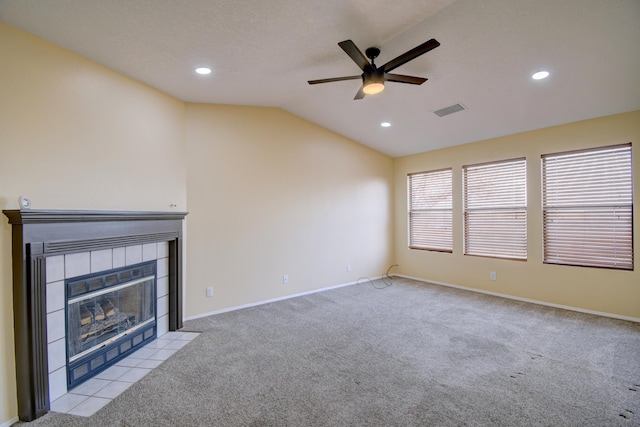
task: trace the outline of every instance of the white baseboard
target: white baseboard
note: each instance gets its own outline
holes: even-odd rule
[[[14,424],[19,421],[19,418],[17,417],[15,417],[11,419],[1,424],[0,423],[0,427],[9,427],[13,425]]]
[[[401,277],[427,283],[469,291],[495,296],[508,299],[540,305],[563,309],[578,312],[606,317],[640,323],[640,318],[619,315],[611,313],[595,311],[591,310],[557,304],[520,297],[473,288],[450,284],[421,278],[398,274],[394,274],[393,276]]]
[[[312,294],[342,287],[358,284],[361,279],[357,281],[351,282],[313,290],[289,295],[281,297],[246,304],[213,311],[184,318],[184,321],[193,320],[204,317],[233,311],[257,306],[270,303],[289,299]],[[373,281],[379,279],[383,276],[369,278]]]

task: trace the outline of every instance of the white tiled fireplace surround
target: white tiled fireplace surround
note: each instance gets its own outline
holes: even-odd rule
[[[159,364],[196,336],[197,334],[174,332],[169,333],[168,271],[169,267],[168,241],[47,257],[46,262],[46,296],[49,394],[51,410],[88,416],[104,405],[134,382]],[[100,272],[153,260],[157,260],[157,339],[93,378],[73,389],[67,395],[66,374],[65,321],[65,279]],[[127,370],[127,380],[117,381],[118,377],[124,375]]]

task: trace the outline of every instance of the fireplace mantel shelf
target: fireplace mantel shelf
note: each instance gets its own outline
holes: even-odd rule
[[[122,211],[100,210],[41,210],[27,209],[19,210],[2,210],[9,220],[9,224],[27,224],[50,223],[89,222],[124,221],[155,220],[183,220],[188,213],[184,212],[144,211]]]

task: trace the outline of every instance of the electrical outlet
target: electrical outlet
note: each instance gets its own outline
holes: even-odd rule
[[[288,275],[283,275],[283,284],[287,284],[289,280]]]
[[[351,266],[349,263],[346,268],[347,273],[348,272],[351,272]]]
[[[494,281],[498,279],[497,278],[496,272],[490,272],[490,280]]]
[[[213,295],[213,288],[211,287],[207,287],[206,290],[206,297],[212,297]]]

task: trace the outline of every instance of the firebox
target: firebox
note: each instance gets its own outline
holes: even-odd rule
[[[65,281],[66,299],[67,388],[70,389],[92,377],[154,339],[157,335],[156,320],[156,260],[94,274],[72,278]]]

